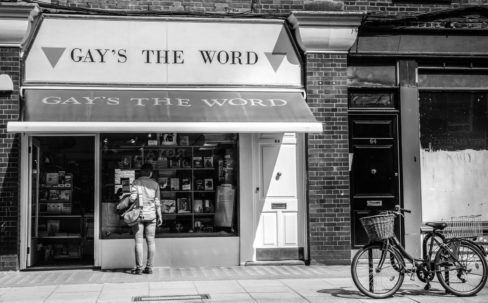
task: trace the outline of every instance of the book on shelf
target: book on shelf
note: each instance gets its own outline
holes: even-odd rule
[[[189,136],[180,136],[180,145],[183,146],[189,146]]]
[[[204,157],[204,167],[207,168],[211,168],[215,167],[213,165],[213,157],[209,156],[211,157]]]
[[[176,191],[180,190],[179,178],[172,178],[171,177],[170,182],[171,187],[170,187],[172,191]]]
[[[158,181],[160,188],[161,191],[169,191],[170,189],[170,182],[168,177],[160,177],[159,176]]]
[[[71,190],[59,190],[59,200],[68,201],[72,200],[71,199]]]
[[[185,197],[180,197],[182,198],[177,198],[177,212],[180,213],[189,213],[191,212],[190,203],[189,199]]]
[[[161,202],[162,213],[169,214],[174,214],[176,211],[176,204],[175,200],[169,199],[163,199]]]
[[[204,180],[202,179],[196,179],[195,184],[195,190],[200,191],[206,190],[205,189],[204,184]]]
[[[122,192],[125,193],[129,193],[130,191],[130,187],[131,183],[130,182],[130,178],[122,178],[120,179],[122,187]]]
[[[191,168],[191,158],[186,157],[185,159],[184,157],[181,161],[181,167],[184,168]]]
[[[59,183],[59,173],[55,172],[57,173],[46,173],[46,184],[49,185],[58,185]]]
[[[169,168],[180,168],[181,163],[181,159],[179,158],[170,158],[169,161]]]
[[[181,189],[184,190],[191,190],[191,179],[189,178],[182,178],[181,181]]]
[[[207,199],[203,201],[203,212],[206,213],[213,213],[215,208],[213,200]]]
[[[66,187],[71,187],[72,181],[72,175],[70,174],[66,174],[65,177],[65,183]]]
[[[213,179],[211,178],[207,178],[205,179],[204,180],[204,187],[206,191],[210,191],[214,189],[213,183]]]
[[[49,200],[59,200],[59,191],[55,189],[50,189],[49,192]]]
[[[55,236],[59,233],[60,225],[60,221],[58,220],[48,220],[47,223],[47,235],[50,236]]]
[[[196,213],[202,213],[203,211],[203,200],[199,199],[197,199],[193,201],[193,212]]]
[[[177,139],[177,134],[175,133],[163,133],[160,137],[161,141],[161,145],[176,145]]]
[[[196,168],[202,168],[203,166],[203,162],[202,162],[203,160],[201,156],[194,156],[193,159],[193,167]]]
[[[168,158],[161,153],[163,151],[160,151],[160,153],[156,162],[156,168],[159,169],[163,169],[168,168]]]

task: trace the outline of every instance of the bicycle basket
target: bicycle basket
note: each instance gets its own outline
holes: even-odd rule
[[[389,214],[385,215],[379,215],[359,218],[367,234],[370,241],[377,241],[386,239],[394,236],[394,224],[395,214]]]

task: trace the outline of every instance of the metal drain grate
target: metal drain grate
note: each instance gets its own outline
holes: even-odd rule
[[[210,295],[208,294],[194,294],[190,295],[170,295],[148,296],[138,296],[132,297],[132,301],[135,302],[158,301],[165,301],[186,300],[195,300],[210,299]]]

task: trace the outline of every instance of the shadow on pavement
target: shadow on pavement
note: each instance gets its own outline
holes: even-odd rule
[[[440,297],[447,296],[453,296],[451,295],[447,295],[444,290],[432,289],[428,291],[422,289],[416,290],[418,289],[401,289],[396,292],[394,296],[399,297],[422,296]],[[368,297],[364,295],[358,290],[352,290],[344,288],[330,288],[328,289],[321,289],[316,292],[324,294],[329,294],[335,297],[354,299],[362,299]]]

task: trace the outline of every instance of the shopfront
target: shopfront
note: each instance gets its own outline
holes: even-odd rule
[[[107,268],[129,267],[133,265],[133,245],[131,231],[121,220],[115,209],[119,197],[127,192],[143,163],[151,163],[154,168],[153,177],[160,185],[164,224],[158,228],[156,266],[242,265],[250,262],[276,260],[304,260],[307,255],[307,230],[305,182],[305,132],[322,132],[322,124],[316,121],[305,101],[301,58],[283,20],[120,17],[43,14],[39,17],[25,53],[21,120],[8,123],[8,132],[21,133],[21,246],[20,269],[37,266],[86,265]]]

